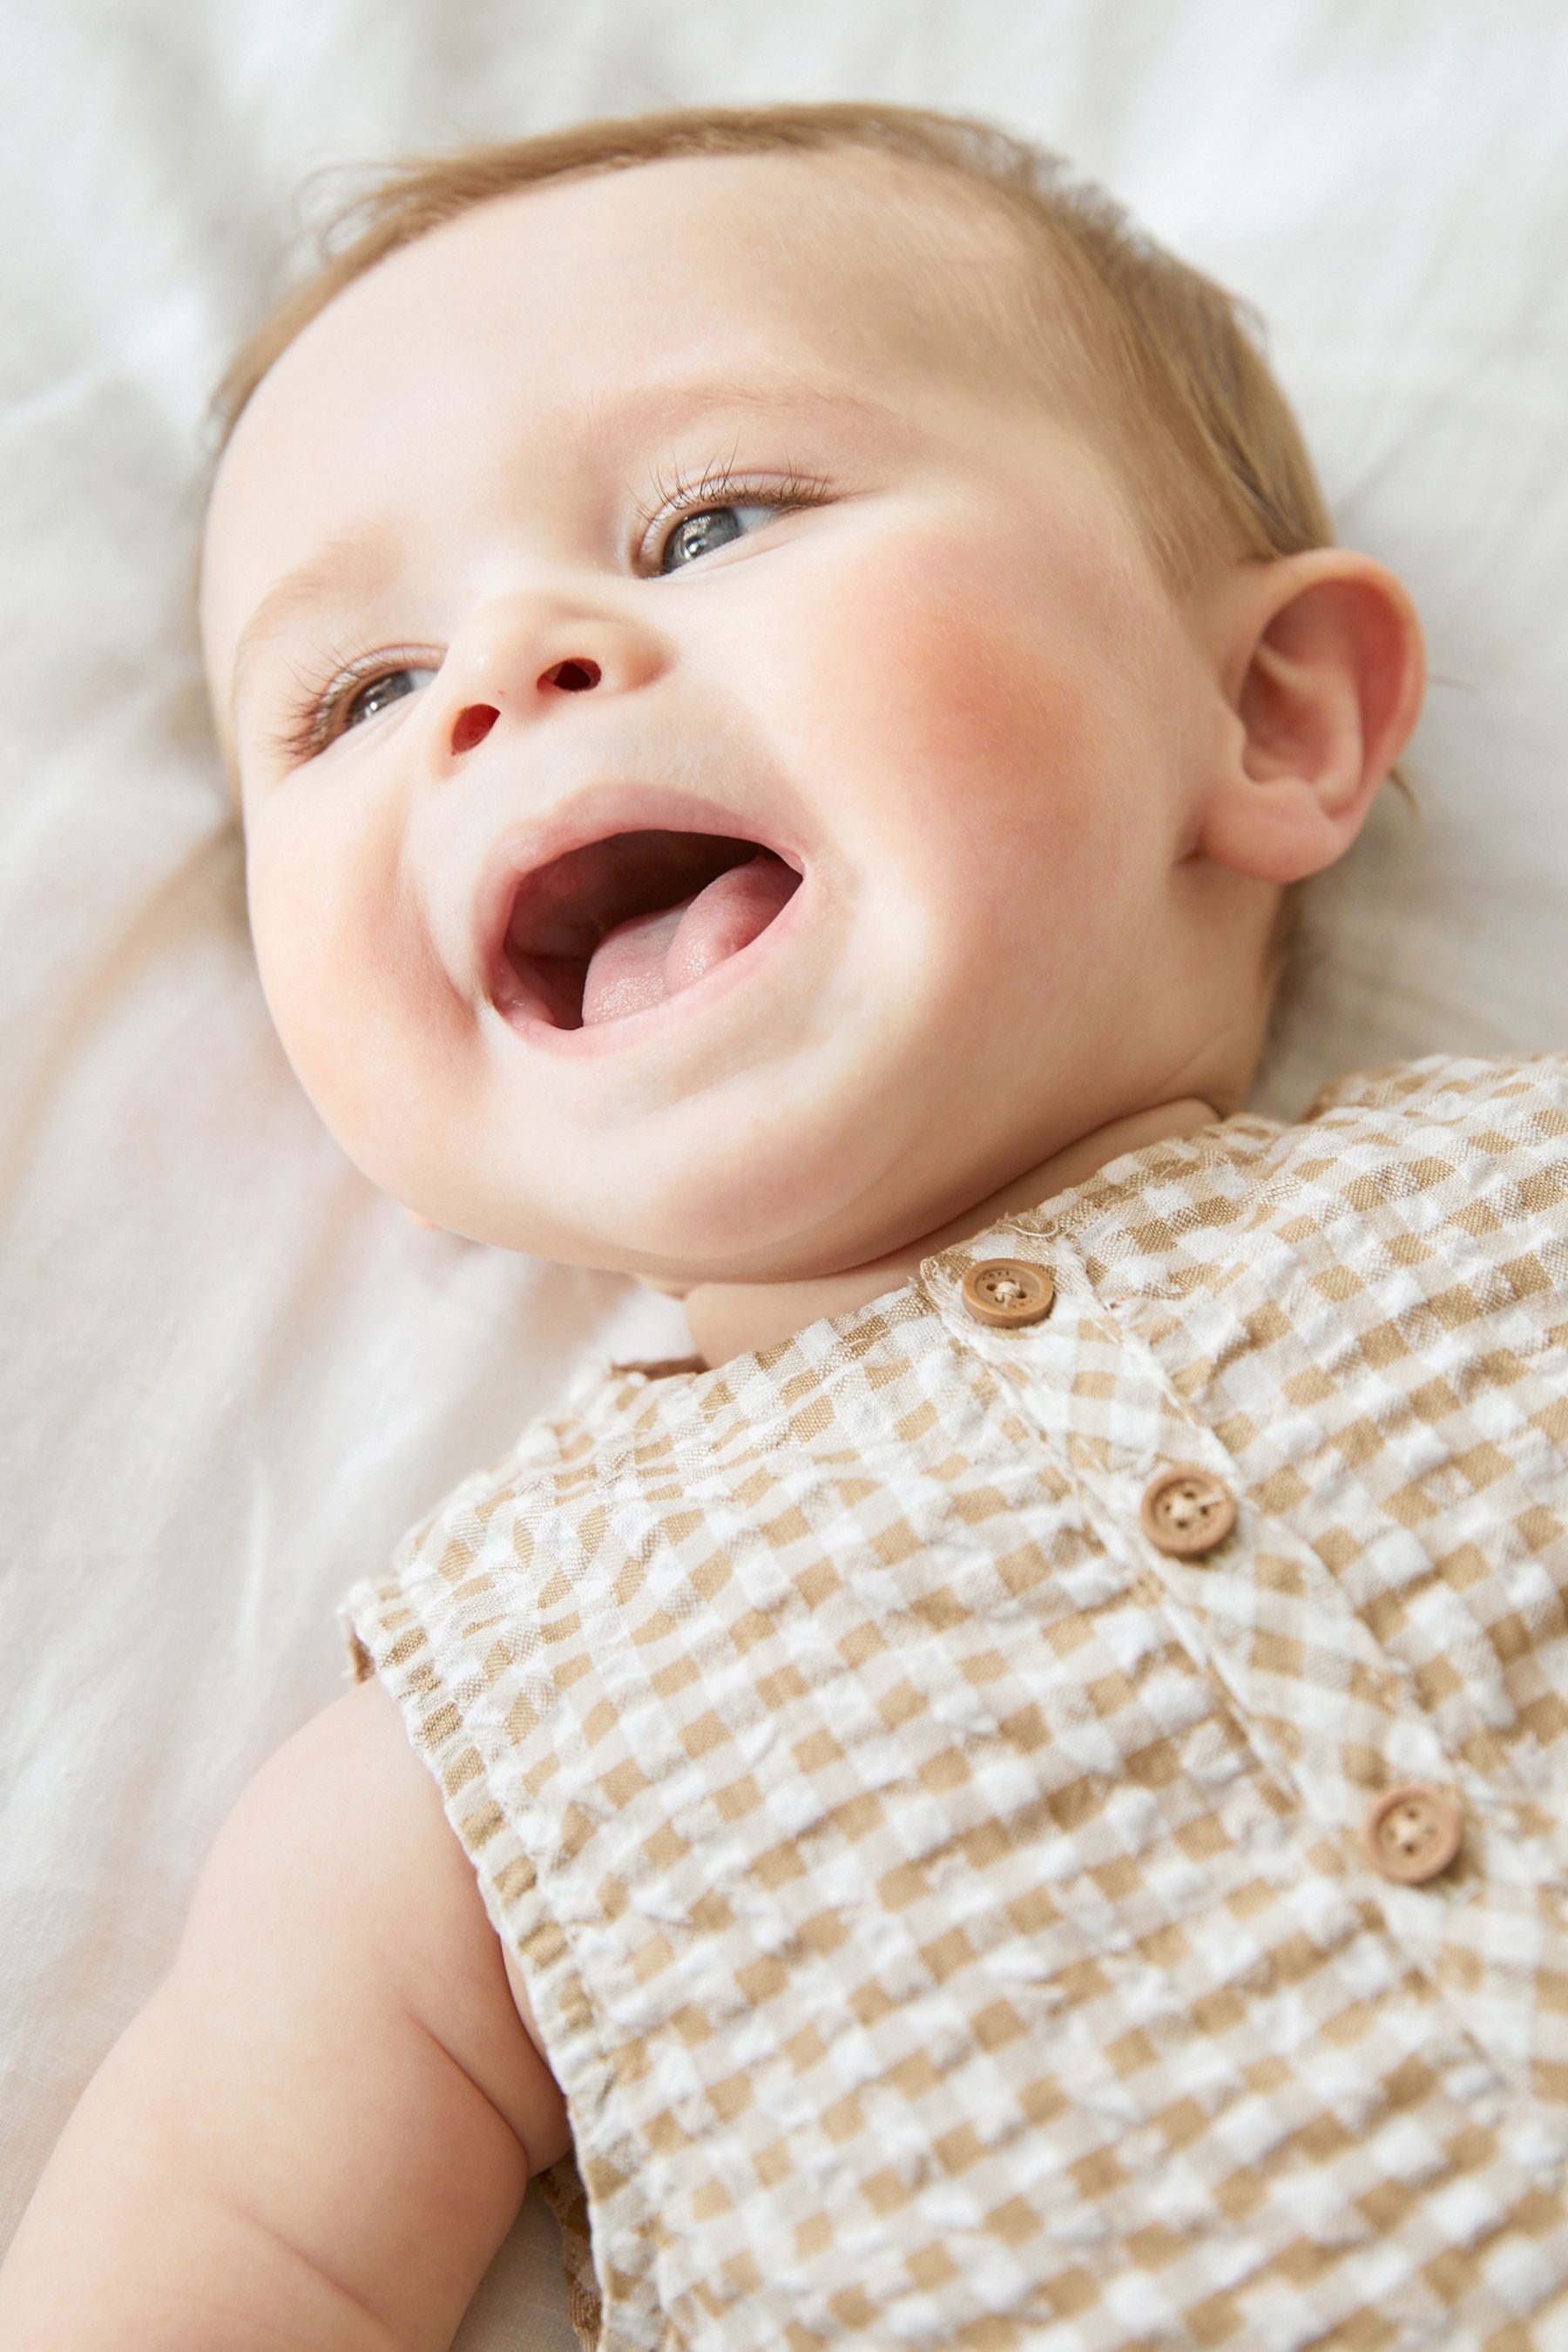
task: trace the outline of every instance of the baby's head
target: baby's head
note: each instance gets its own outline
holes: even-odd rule
[[[864,1263],[928,1233],[1077,1139],[1134,1111],[1194,1096],[1226,1112],[1244,1099],[1261,1045],[1292,887],[1343,854],[1413,725],[1421,695],[1420,633],[1400,583],[1371,559],[1336,548],[1289,411],[1222,291],[1137,237],[1114,209],[990,127],[906,110],[848,106],[693,112],[599,124],[427,166],[392,183],[363,235],[243,354],[205,536],[202,613],[216,714],[242,797],[252,929],[270,1011],[300,1078],[342,1147],[374,1182],[434,1222],[493,1244],[678,1284],[785,1279]]]

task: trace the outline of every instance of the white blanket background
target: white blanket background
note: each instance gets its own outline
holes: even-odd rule
[[[1068,153],[1180,251],[1258,302],[1345,539],[1397,568],[1426,616],[1434,682],[1408,765],[1424,809],[1417,823],[1388,797],[1365,845],[1319,898],[1317,964],[1258,1102],[1289,1113],[1341,1070],[1435,1050],[1568,1044],[1568,823],[1562,738],[1568,713],[1568,15],[1546,0],[12,0],[2,53],[0,944],[5,1098],[0,1108],[0,2243],[86,2079],[168,1964],[199,1862],[220,1818],[265,1755],[343,1687],[332,1603],[420,1511],[556,1397],[582,1355],[679,1348],[677,1310],[615,1279],[510,1258],[414,1227],[347,1165],[305,1104],[269,1032],[247,946],[241,853],[205,728],[190,601],[208,394],[232,347],[280,283],[300,183],[318,167],[674,104],[868,96],[977,110]],[[531,2201],[459,2337],[465,2352],[539,2352],[565,2344],[549,2220]]]

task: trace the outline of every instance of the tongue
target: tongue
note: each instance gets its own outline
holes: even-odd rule
[[[582,1017],[584,1026],[612,1020],[662,1003],[752,942],[781,909],[800,880],[797,872],[775,857],[762,856],[724,871],[700,891],[678,905],[629,919],[605,933],[592,956],[586,972]]]

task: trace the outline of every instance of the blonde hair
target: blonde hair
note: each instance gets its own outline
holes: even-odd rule
[[[1260,324],[1250,307],[1162,248],[1098,187],[1072,177],[1062,160],[982,119],[895,104],[837,103],[695,108],[591,121],[515,141],[477,145],[389,165],[326,223],[320,266],[277,305],[237,352],[217,391],[214,406],[223,443],[275,360],[338,294],[389,255],[483,203],[555,180],[681,157],[866,151],[924,172],[897,207],[900,227],[918,237],[923,193],[1011,227],[1011,269],[924,273],[934,296],[972,329],[979,316],[1045,388],[1068,401],[1134,476],[1137,514],[1165,578],[1181,588],[1215,559],[1286,555],[1331,541],[1330,520],[1300,428],[1262,354]]]

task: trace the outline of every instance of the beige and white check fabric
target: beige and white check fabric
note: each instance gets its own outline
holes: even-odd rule
[[[1119,1159],[1084,1184],[925,1262],[915,1283],[723,1368],[595,1369],[501,1465],[468,1480],[344,1605],[357,1673],[381,1675],[438,1783],[498,1931],[518,1955],[572,2122],[593,2242],[577,2303],[585,2344],[771,2352],[846,2345],[1089,2352],[1132,2347],[1547,2351],[1568,2345],[1568,1059],[1434,1060],[1345,1082],[1293,1128],[1250,1115]],[[1415,1779],[1462,1808],[1464,1846],[1444,1875],[1410,1886],[1378,1874],[1359,1833],[1377,1792]],[[1206,1558],[1168,1557],[1139,1524],[1144,1487],[1173,1462],[1206,1468],[1237,1500],[1235,1530]],[[1045,1320],[987,1328],[963,1304],[965,1268],[1001,1256],[1047,1268],[1058,1296]]]

